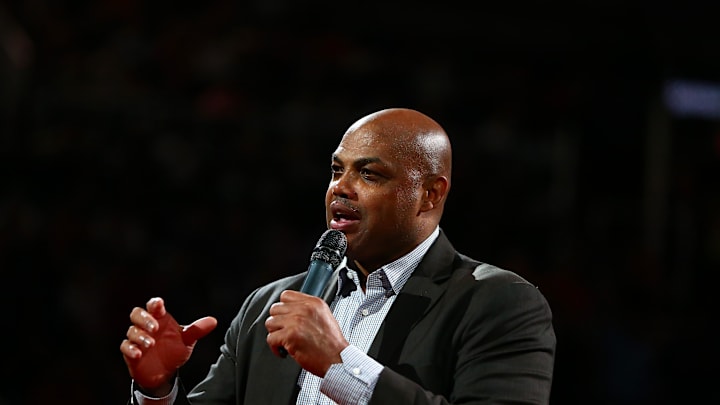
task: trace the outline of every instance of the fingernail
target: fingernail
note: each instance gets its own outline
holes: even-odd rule
[[[145,324],[148,331],[152,332],[155,330],[155,326],[153,322],[149,320],[147,320]]]
[[[150,345],[150,340],[147,338],[143,336],[139,336],[141,337],[139,338],[145,348],[148,348]]]

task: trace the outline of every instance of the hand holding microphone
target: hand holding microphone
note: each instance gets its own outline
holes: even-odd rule
[[[335,230],[327,230],[322,235],[312,252],[307,275],[299,292],[287,290],[282,293],[279,302],[272,305],[270,309],[270,316],[265,323],[268,332],[267,343],[278,356],[290,354],[304,369],[323,377],[330,364],[341,362],[339,354],[349,344],[344,337],[337,322],[325,301],[320,297],[342,259],[347,247],[347,240],[342,232]]]

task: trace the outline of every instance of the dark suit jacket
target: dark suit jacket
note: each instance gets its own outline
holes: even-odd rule
[[[548,303],[538,289],[514,273],[475,261],[456,252],[442,232],[398,295],[368,353],[385,366],[371,399],[371,404],[547,404],[550,394],[556,342]],[[220,356],[204,380],[186,396],[182,391],[175,403],[210,404],[294,404],[300,368],[293,359],[275,357],[266,343],[267,332],[264,324],[271,304],[278,301],[280,293],[286,289],[300,290],[305,273],[276,281],[253,292],[246,300],[226,333]],[[337,291],[337,281],[334,277],[327,287],[325,298],[330,303]]]

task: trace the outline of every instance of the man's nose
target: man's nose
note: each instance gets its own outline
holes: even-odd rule
[[[348,174],[345,174],[339,178],[332,187],[332,192],[335,196],[353,200],[358,196],[354,190],[352,176]]]

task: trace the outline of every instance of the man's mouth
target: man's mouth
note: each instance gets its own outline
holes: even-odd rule
[[[358,209],[347,204],[335,200],[330,204],[330,208],[332,216],[330,223],[331,228],[334,229],[345,231],[354,226],[360,221],[361,217]]]

